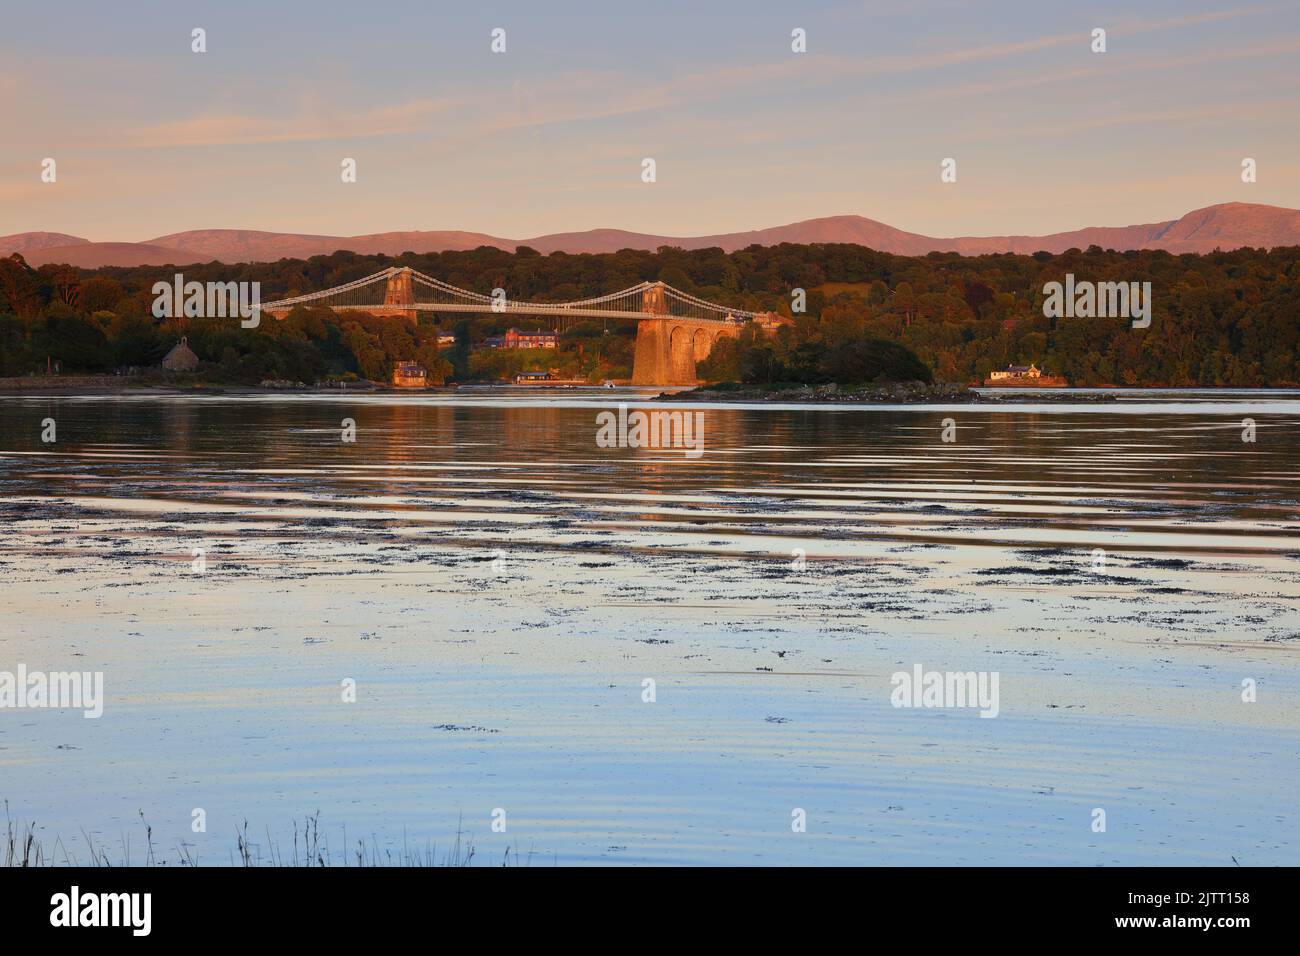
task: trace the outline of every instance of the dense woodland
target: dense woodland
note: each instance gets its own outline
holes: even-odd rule
[[[419,323],[300,309],[284,322],[265,317],[257,329],[242,329],[237,320],[154,319],[152,285],[182,271],[187,281],[260,281],[263,301],[329,287],[401,264],[482,294],[502,286],[513,299],[559,301],[604,294],[655,278],[709,300],[746,309],[791,313],[793,289],[806,289],[806,310],[773,340],[749,334],[716,350],[700,370],[710,379],[752,382],[837,381],[907,378],[976,383],[997,367],[1032,363],[1077,385],[1261,386],[1297,384],[1300,305],[1300,247],[1177,256],[1161,251],[1113,252],[1094,247],[1059,254],[901,257],[850,245],[784,245],[724,253],[719,249],[543,256],[525,247],[513,254],[494,249],[389,257],[348,253],[262,264],[80,269],[52,264],[32,269],[17,255],[0,260],[0,376],[39,374],[56,363],[64,373],[155,367],[183,333],[204,364],[196,376],[211,381],[255,383],[270,378],[310,383],[337,377],[387,380],[394,362],[413,358],[430,368],[434,381],[497,379],[525,369],[549,369],[595,381],[630,376],[636,322],[569,321],[562,329],[560,351],[510,352],[474,349],[476,343],[513,325],[530,329],[539,323],[512,317],[421,317]],[[1066,273],[1091,281],[1152,282],[1154,303],[1150,328],[1134,330],[1124,319],[1044,318],[1044,283],[1062,281]],[[457,344],[438,352],[436,334],[455,330]]]

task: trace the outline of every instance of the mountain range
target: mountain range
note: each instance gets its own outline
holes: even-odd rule
[[[1169,221],[1116,227],[1092,227],[1040,236],[1004,236],[937,238],[904,231],[878,221],[854,215],[826,217],[752,231],[693,237],[672,237],[609,229],[553,234],[518,240],[465,231],[396,231],[350,237],[226,229],[195,230],[165,235],[142,242],[93,242],[64,233],[30,232],[0,237],[0,257],[17,252],[30,264],[65,263],[86,268],[105,266],[172,265],[200,262],[263,262],[328,254],[339,250],[390,255],[472,249],[486,244],[510,252],[523,245],[544,253],[607,253],[626,248],[652,250],[664,245],[692,249],[719,247],[729,252],[755,244],[767,246],[783,243],[851,243],[899,255],[923,255],[935,250],[970,255],[1009,252],[1027,254],[1042,251],[1054,253],[1096,245],[1113,250],[1162,249],[1172,253],[1205,253],[1220,249],[1300,245],[1300,210],[1266,205],[1233,202],[1204,207]]]

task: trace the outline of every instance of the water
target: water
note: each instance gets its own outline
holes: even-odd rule
[[[991,407],[705,406],[705,454],[595,447],[595,413],[637,392],[466,391],[438,396],[0,397],[0,668],[103,671],[107,701],[98,721],[67,710],[0,710],[0,793],[46,844],[85,862],[87,839],[140,861],[147,817],[158,852],[229,864],[244,820],[256,855],[291,854],[294,823],[317,811],[336,864],[362,839],[382,854],[451,843],[459,826],[485,862],[516,852],[533,863],[1118,864],[1294,864],[1300,775],[1300,475],[1300,398],[1295,393],[1128,396],[1120,403]],[[892,673],[924,669],[998,673],[1001,712],[891,707]],[[39,441],[44,418],[57,420],[57,444]],[[356,443],[340,441],[342,419],[356,420]],[[192,570],[193,547],[206,548],[206,572]],[[1256,421],[1256,442],[1241,441],[1244,417]],[[194,809],[206,812],[207,832],[191,832]],[[956,421],[957,441],[940,441],[946,417]],[[1256,680],[1257,702],[1241,701],[1246,678]],[[805,811],[807,832],[792,832],[793,811]],[[1093,832],[1094,809],[1106,810],[1106,832]],[[343,702],[343,680],[355,680],[356,702]],[[492,831],[493,811],[505,810],[506,832]]]

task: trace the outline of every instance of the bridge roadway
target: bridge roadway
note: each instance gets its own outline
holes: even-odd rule
[[[511,303],[507,301],[505,307],[467,303],[395,303],[371,305],[329,305],[333,311],[355,311],[381,315],[393,315],[410,312],[463,313],[505,315],[548,316],[612,319],[634,319],[641,320],[675,318],[661,313],[572,308],[557,305],[549,307],[544,303]],[[743,325],[746,319],[701,319],[689,318],[689,322],[720,328]],[[278,313],[288,313],[293,306],[277,302],[262,304],[261,310],[274,316]]]

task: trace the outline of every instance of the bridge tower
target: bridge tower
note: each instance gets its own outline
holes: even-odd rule
[[[412,277],[412,270],[409,266],[393,269],[388,276],[384,299],[384,306],[411,306],[415,304],[415,295]],[[417,317],[416,312],[411,309],[396,309],[391,314],[408,318],[414,322]]]
[[[646,288],[643,294],[642,312],[660,315],[668,314],[668,307],[665,295],[665,283],[657,281]]]

